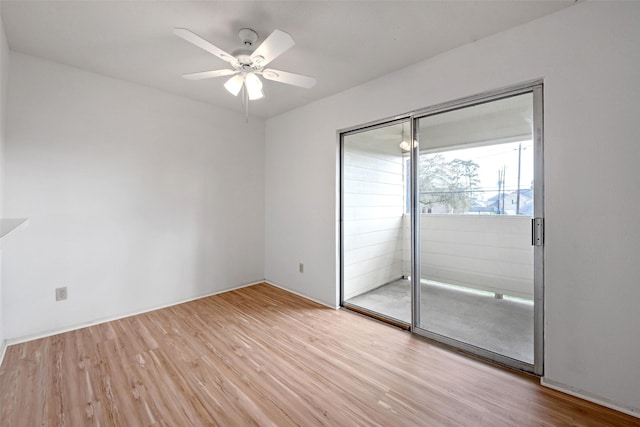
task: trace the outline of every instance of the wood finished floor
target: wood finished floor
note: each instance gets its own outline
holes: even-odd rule
[[[236,426],[262,425],[269,426],[360,426],[489,426],[640,425],[640,420],[543,387],[535,379],[460,355],[403,331],[343,310],[332,310],[263,283],[168,308],[9,347],[0,370],[0,426],[127,426],[150,425],[190,426],[211,425]]]

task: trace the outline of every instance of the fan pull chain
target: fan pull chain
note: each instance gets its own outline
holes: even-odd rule
[[[249,113],[249,105],[248,92],[246,88],[246,86],[243,82],[242,89],[242,103],[244,108],[245,116],[245,124],[248,123]]]

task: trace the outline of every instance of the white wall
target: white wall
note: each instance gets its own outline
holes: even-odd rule
[[[441,214],[421,214],[420,219],[420,273],[422,279],[463,286],[500,294],[520,297],[533,300],[533,246],[531,246],[531,218],[527,216],[507,215],[463,215]]]
[[[636,84],[640,73],[640,2],[583,2],[555,14],[449,52],[358,87],[266,121],[266,279],[330,305],[338,305],[337,228],[337,130],[411,110],[538,78],[544,78],[546,214],[546,301],[545,380],[635,412],[640,410],[640,371],[636,363],[640,348],[639,334],[640,268],[636,255],[640,252],[640,199],[636,197],[640,154],[640,85]],[[297,261],[305,260],[306,273],[297,274]]]
[[[0,13],[0,216],[2,218],[4,194],[4,148],[6,124],[7,89],[8,89],[9,57],[9,51],[3,26],[2,18]],[[2,359],[2,350],[5,337],[4,320],[3,297],[2,272],[2,246],[0,246],[0,362]]]
[[[6,338],[16,338],[152,308],[264,279],[264,122],[253,119],[246,125],[242,116],[204,104],[17,53],[11,52],[6,159],[5,216],[30,217],[30,226],[14,236],[4,252],[4,309]],[[54,288],[68,286],[68,300],[55,303]]]

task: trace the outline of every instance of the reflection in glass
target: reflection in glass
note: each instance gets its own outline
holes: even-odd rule
[[[346,305],[357,307],[407,324],[411,322],[411,300],[410,283],[407,279],[410,274],[410,199],[408,199],[410,134],[408,120],[374,129],[343,136],[343,173],[342,190],[343,228],[343,300]]]
[[[419,327],[433,333],[528,363],[533,363],[534,330],[533,289],[533,252],[530,223],[533,212],[534,154],[531,129],[533,104],[533,95],[529,93],[424,117],[418,120],[420,156],[418,161],[420,260],[420,320]]]

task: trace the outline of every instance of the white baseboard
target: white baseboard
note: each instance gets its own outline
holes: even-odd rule
[[[264,282],[268,284],[283,290],[301,297],[319,304],[332,309],[338,309],[339,307],[334,306],[321,301],[315,299],[308,296],[291,290],[281,285],[275,283],[269,280],[265,279]]]
[[[2,364],[6,351],[7,346],[7,342],[6,340],[2,340],[1,342],[0,340],[0,366],[1,368]]]
[[[7,339],[0,343],[0,367],[8,346],[27,342],[35,340],[100,324],[133,316],[177,305],[196,300],[247,287],[262,283],[266,283],[273,286],[301,297],[332,309],[340,308],[333,306],[286,288],[271,281],[265,279],[250,283],[198,296],[159,306],[151,307],[136,311],[103,318],[80,324],[59,328],[15,338]]]
[[[640,418],[640,408],[625,407],[619,405],[604,398],[594,396],[588,393],[563,384],[542,377],[540,381],[541,385],[591,402],[635,417]]]
[[[266,282],[262,280],[254,282],[202,295],[159,306],[151,307],[136,311],[107,317],[84,323],[65,327],[46,331],[39,333],[5,340],[3,343],[3,350],[2,357],[4,354],[4,348],[10,345],[18,344],[31,341],[38,339],[47,337],[84,328],[141,314],[177,305],[196,300],[258,284]]]

